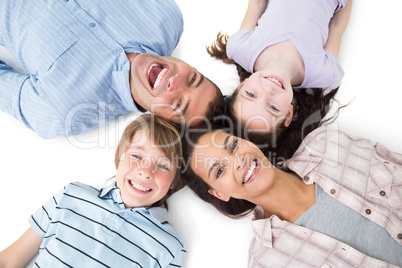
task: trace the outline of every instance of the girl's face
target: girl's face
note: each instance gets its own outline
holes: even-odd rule
[[[244,199],[252,202],[272,185],[274,176],[273,166],[258,148],[254,144],[222,131],[215,131],[203,135],[200,139],[193,152],[190,164],[191,168],[199,176],[213,189],[208,192],[221,200],[227,201],[232,197],[239,199]]]
[[[291,104],[293,97],[293,91],[287,73],[281,70],[263,70],[258,72],[253,73],[250,77],[240,84],[237,90],[239,90],[234,106],[235,115],[247,128],[254,129],[265,130],[269,132],[276,128],[283,121],[286,128],[290,124],[293,114],[293,107]]]
[[[176,170],[176,165],[168,159],[164,152],[156,145],[152,142],[146,132],[142,130],[138,130],[134,135],[128,149],[120,157],[120,161],[117,169],[116,178],[117,187],[120,189],[122,198],[126,208],[137,207],[147,207],[162,199],[167,193],[173,182]]]

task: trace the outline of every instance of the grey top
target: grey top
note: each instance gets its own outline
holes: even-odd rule
[[[363,216],[347,206],[330,196],[316,183],[316,202],[301,216],[293,223],[327,235],[333,238],[343,242],[351,246],[357,250],[367,255],[375,258],[395,265],[402,266],[402,247],[390,236],[386,230],[377,224]]]

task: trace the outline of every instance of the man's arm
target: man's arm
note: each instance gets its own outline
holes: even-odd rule
[[[32,258],[38,253],[40,245],[43,239],[40,235],[35,232],[33,228],[29,228],[22,236],[11,245],[7,248],[0,252],[0,268],[6,268],[11,267],[9,268],[20,267],[25,267]]]
[[[341,10],[335,13],[331,20],[329,24],[329,30],[328,39],[326,44],[324,50],[329,52],[333,57],[338,58],[339,53],[341,44],[341,40],[344,32],[347,26],[350,16],[352,5],[352,0],[349,0],[346,6]]]
[[[240,30],[253,30],[257,25],[257,23],[260,18],[267,8],[268,0],[249,0],[248,7],[240,28]]]

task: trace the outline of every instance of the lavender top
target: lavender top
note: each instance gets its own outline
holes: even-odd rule
[[[338,87],[344,75],[344,72],[338,61],[329,53],[323,50],[328,38],[328,26],[333,14],[345,7],[348,0],[270,0],[265,12],[258,21],[258,26],[253,30],[241,30],[237,32],[228,39],[227,52],[228,57],[234,60],[249,72],[253,73],[255,60],[265,48],[274,44],[288,40],[294,45],[301,55],[304,61],[305,69],[305,77],[303,83],[298,87],[303,88],[310,88],[314,87],[335,89],[334,88]]]

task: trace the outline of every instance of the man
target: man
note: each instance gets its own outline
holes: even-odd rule
[[[0,109],[11,114],[44,138],[77,135],[106,124],[128,113],[150,111],[176,123],[187,123],[192,126],[197,125],[210,107],[222,107],[223,99],[219,89],[194,68],[184,62],[169,56],[177,45],[183,30],[183,19],[179,8],[173,0],[87,1],[79,0],[29,1],[23,0],[0,0],[0,45],[5,46],[24,69],[26,76],[13,71],[10,67],[0,60]]]

